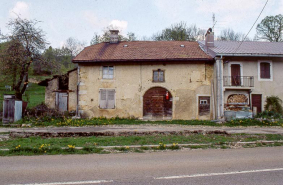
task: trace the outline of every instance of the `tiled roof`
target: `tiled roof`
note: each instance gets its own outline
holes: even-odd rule
[[[106,43],[106,42],[91,46],[87,47],[73,59],[73,62],[92,62],[115,61],[140,61],[163,60],[212,60],[212,58],[204,52],[202,51],[197,42],[181,41],[135,41],[127,42],[123,41],[115,44]],[[181,47],[182,44],[185,47]]]
[[[204,41],[199,41],[200,44],[204,50],[211,50],[215,55],[220,54],[224,54],[222,55],[229,54],[234,54],[241,55],[239,54],[248,55],[283,55],[283,42],[270,42],[250,41],[245,41],[241,43],[240,41],[214,41],[214,47],[208,47],[204,46]]]

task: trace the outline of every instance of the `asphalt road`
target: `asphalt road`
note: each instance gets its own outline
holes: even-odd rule
[[[283,185],[283,147],[266,147],[262,148],[238,149],[230,149],[222,150],[218,149],[200,150],[190,150],[159,152],[145,153],[107,154],[79,155],[36,156],[0,157],[0,184],[4,185],[8,184],[49,185],[73,184],[77,185],[84,184],[165,184],[218,184],[224,185],[229,184],[254,184],[259,185],[274,184]]]

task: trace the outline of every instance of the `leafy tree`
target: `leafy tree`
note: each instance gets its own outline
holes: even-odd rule
[[[272,42],[279,42],[283,41],[283,17],[280,13],[279,15],[273,16],[268,16],[263,19],[257,26],[256,29],[257,33],[256,35],[258,39],[261,39],[266,40]]]
[[[158,41],[166,40],[167,41],[173,40],[178,41],[195,41],[199,39],[203,34],[204,36],[205,31],[197,28],[196,25],[192,25],[189,27],[188,28],[185,22],[179,22],[181,23],[172,24],[171,27],[166,28],[159,33],[154,34],[152,37],[153,40]]]
[[[133,41],[137,40],[137,39],[134,33],[132,32],[128,32],[126,37],[121,34],[120,35],[121,31],[122,30],[120,30],[116,27],[115,27],[112,25],[109,26],[105,28],[104,29],[102,34],[100,35],[96,33],[94,33],[94,35],[91,41],[90,40],[90,45],[93,45],[98,44],[104,42],[109,42],[110,40],[110,30],[119,30],[119,35],[118,33],[119,41]]]
[[[218,40],[225,41],[242,41],[244,40],[244,38],[246,41],[251,39],[247,38],[246,39],[245,38],[245,34],[238,32],[237,33],[232,29],[229,28],[227,29],[222,30],[220,36],[219,35]]]
[[[266,103],[264,107],[267,110],[276,112],[282,114],[283,112],[282,104],[282,100],[277,96],[270,96],[266,98]]]
[[[28,79],[29,74],[29,70],[33,61],[43,61],[41,51],[45,49],[46,45],[48,44],[45,38],[44,32],[37,26],[38,22],[39,21],[33,20],[22,19],[19,17],[12,20],[8,23],[8,27],[11,32],[9,35],[1,35],[1,39],[5,42],[5,46],[3,50],[1,50],[1,58],[4,59],[0,61],[2,66],[5,66],[3,73],[8,77],[13,79],[13,89],[15,90],[15,94],[16,98],[22,100],[22,94],[24,93],[29,82]]]

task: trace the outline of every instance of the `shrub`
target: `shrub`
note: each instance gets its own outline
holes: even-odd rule
[[[277,96],[270,96],[266,98],[266,103],[264,107],[266,111],[267,110],[271,111],[281,114],[283,113],[283,109],[281,103],[282,105],[282,100]]]

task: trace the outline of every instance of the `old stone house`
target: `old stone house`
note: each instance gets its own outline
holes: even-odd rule
[[[45,103],[48,107],[53,109],[57,109],[62,112],[67,111],[76,111],[77,103],[77,68],[74,69],[69,71],[66,74],[62,75],[54,75],[53,78],[46,79],[38,83],[40,84],[37,85],[46,86],[45,93]]]
[[[267,97],[273,95],[283,99],[283,78],[282,74],[283,64],[283,42],[264,42],[246,41],[242,42],[232,41],[215,41],[213,33],[209,33],[206,38],[206,41],[199,42],[202,49],[212,57],[215,59],[214,74],[214,88],[216,104],[214,108],[218,119],[225,117],[230,118],[234,117],[239,118],[250,116],[252,111],[257,112],[263,111],[265,101]]]
[[[213,58],[200,49],[198,42],[178,41],[134,41],[128,42],[122,41],[118,41],[118,31],[112,29],[110,42],[106,42],[87,47],[72,60],[78,65],[78,98],[77,105],[80,117],[98,117],[102,116],[109,117],[133,117],[143,119],[213,119],[213,108],[212,110],[213,99],[211,96],[212,90],[213,70],[214,62]]]

